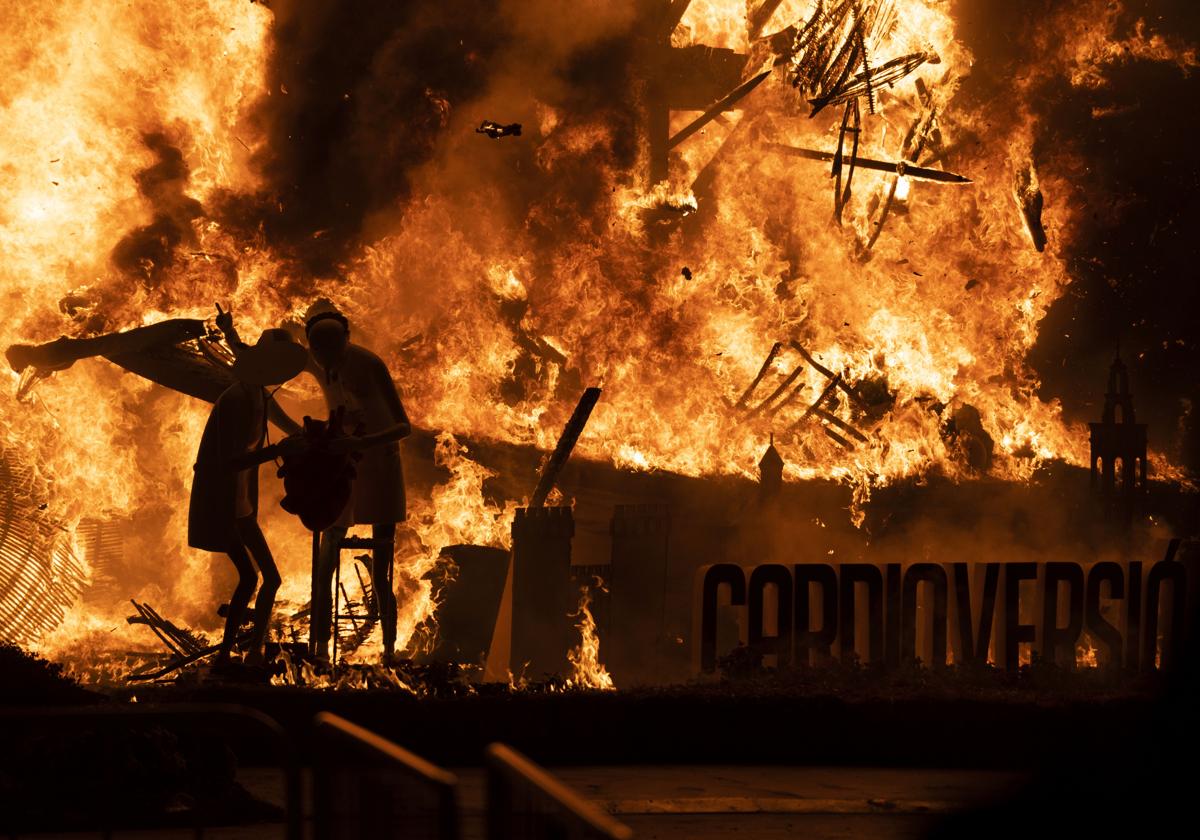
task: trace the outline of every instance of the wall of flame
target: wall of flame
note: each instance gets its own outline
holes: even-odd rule
[[[515,501],[488,503],[465,441],[495,439],[550,449],[583,384],[606,389],[577,453],[635,470],[753,475],[771,424],[742,423],[730,407],[776,341],[795,338],[847,380],[883,382],[895,401],[865,429],[869,442],[847,451],[808,427],[781,439],[791,479],[831,478],[854,485],[859,505],[879,486],[936,472],[966,479],[973,475],[943,436],[941,407],[975,406],[996,446],[992,474],[1021,482],[1048,460],[1085,461],[1085,434],[1043,398],[1025,359],[1044,315],[1070,282],[1062,252],[1080,210],[1054,201],[1065,185],[1043,172],[1050,248],[1034,251],[1012,196],[1013,171],[1033,160],[1036,117],[1021,95],[1047,74],[1080,86],[1103,84],[1105,67],[1130,56],[1194,66],[1195,54],[1150,34],[1119,42],[1095,0],[1049,14],[1037,59],[1000,104],[957,97],[975,59],[957,37],[950,6],[937,0],[904,0],[886,51],[931,48],[942,62],[917,71],[933,89],[957,168],[975,179],[968,189],[916,184],[866,261],[859,248],[871,225],[868,207],[888,179],[863,171],[846,226],[832,225],[827,171],[746,145],[722,164],[700,234],[658,227],[642,212],[663,195],[685,198],[694,177],[747,112],[763,113],[774,141],[825,148],[837,139],[834,118],[809,119],[783,76],[768,81],[742,109],[678,149],[667,185],[646,184],[636,4],[588,0],[566,14],[552,3],[416,4],[370,34],[375,4],[351,13],[312,4],[214,0],[185,4],[65,2],[34,7],[4,0],[12,30],[0,48],[0,279],[3,345],[118,329],[176,316],[212,317],[214,300],[232,306],[244,334],[297,319],[314,297],[329,296],[349,312],[357,338],[387,358],[416,424],[443,432],[437,456],[451,478],[414,504],[405,573],[397,576],[408,629],[430,612],[421,575],[451,541],[504,545]],[[220,561],[183,546],[187,488],[206,407],[91,359],[54,376],[17,402],[15,373],[0,399],[3,452],[45,484],[47,515],[69,532],[83,516],[133,517],[143,572],[138,594],[188,622],[213,626],[212,604],[232,577]],[[747,50],[746,7],[741,0],[694,0],[670,42]],[[866,121],[863,154],[893,159],[918,103],[907,81]],[[266,525],[285,572],[284,600],[306,601],[307,541],[297,525],[271,513]],[[51,650],[112,628],[112,617],[80,608],[44,644]],[[470,131],[483,117],[525,123],[523,138],[493,142]],[[788,0],[765,28],[771,32],[808,13],[808,2]],[[799,381],[815,396],[825,379],[809,367]],[[298,383],[295,397],[312,400],[313,383]],[[313,71],[313,55],[329,65],[329,79]],[[338,41],[372,43],[364,56]]]

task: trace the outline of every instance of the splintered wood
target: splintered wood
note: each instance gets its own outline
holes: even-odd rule
[[[921,50],[874,63],[869,52],[896,27],[898,16],[891,0],[844,0],[827,5],[819,0],[809,20],[790,27],[774,39],[787,56],[793,85],[808,101],[812,108],[810,116],[814,116],[826,107],[862,98],[866,100],[868,113],[876,113],[876,93],[880,88],[893,85],[924,63],[937,58]]]
[[[781,420],[785,425],[784,435],[797,435],[809,421],[818,421],[824,434],[845,449],[852,449],[856,444],[851,441],[868,442],[867,436],[836,412],[838,391],[860,408],[866,407],[861,397],[843,377],[822,364],[797,341],[791,341],[787,345],[777,342],[773,345],[757,374],[731,408],[738,413],[741,423]],[[806,382],[796,382],[808,366],[826,379],[827,383],[817,398],[797,417],[785,418],[786,410],[798,401],[800,394],[808,387]]]

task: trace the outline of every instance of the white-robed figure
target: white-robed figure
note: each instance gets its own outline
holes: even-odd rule
[[[350,321],[328,301],[315,302],[306,315],[305,330],[309,346],[308,372],[312,374],[321,388],[330,416],[340,409],[345,437],[334,439],[329,445],[336,451],[361,453],[350,498],[337,522],[322,533],[312,604],[312,636],[316,654],[327,658],[332,629],[332,579],[340,554],[340,542],[353,525],[370,525],[376,546],[372,558],[372,589],[376,594],[385,658],[395,653],[397,606],[389,575],[393,559],[396,524],[406,520],[406,503],[399,441],[411,433],[411,425],[387,366],[375,353],[350,341]],[[289,434],[300,434],[301,427],[281,412],[271,417]],[[230,317],[218,320],[232,346],[240,345]]]

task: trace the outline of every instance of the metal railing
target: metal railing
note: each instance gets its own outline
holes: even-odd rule
[[[243,754],[272,758],[284,781],[286,836],[291,840],[302,838],[299,772],[294,750],[280,725],[259,711],[232,705],[180,703],[163,706],[129,705],[106,707],[0,708],[0,753],[9,773],[19,773],[16,762],[29,758],[38,765],[27,769],[26,778],[13,777],[19,783],[40,784],[49,781],[50,789],[35,791],[22,803],[9,802],[0,815],[0,834],[22,834],[51,830],[96,831],[108,836],[121,828],[192,828],[202,838],[207,819],[220,809],[220,784],[234,782],[238,755],[232,748],[240,744]],[[174,794],[172,776],[179,768],[176,757],[191,748],[202,752],[191,783],[216,787],[197,793],[189,819],[171,819],[161,805]],[[131,812],[140,814],[131,826]]]
[[[386,739],[331,713],[323,712],[316,717],[313,759],[313,815],[315,840],[346,838],[458,840],[457,778]]]
[[[487,835],[490,840],[627,840],[633,836],[631,830],[581,797],[524,756],[503,744],[492,744],[487,751]]]

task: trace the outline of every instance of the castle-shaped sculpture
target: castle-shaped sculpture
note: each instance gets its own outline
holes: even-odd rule
[[[1147,472],[1147,426],[1136,422],[1127,369],[1118,354],[1110,369],[1102,421],[1090,423],[1091,465],[1091,486],[1101,505],[1105,515],[1115,516],[1127,524],[1141,510],[1146,490]]]

